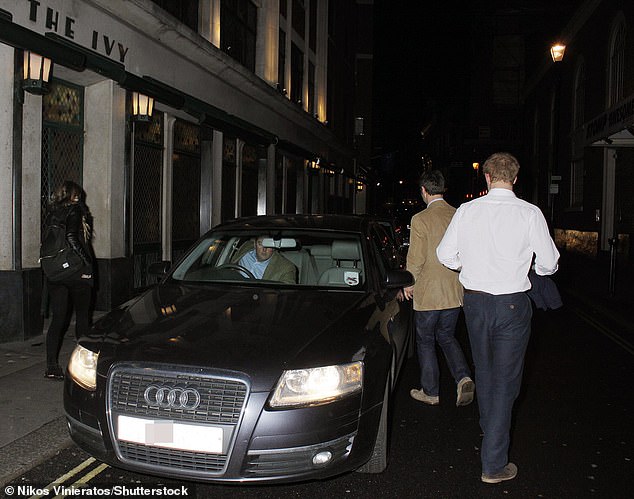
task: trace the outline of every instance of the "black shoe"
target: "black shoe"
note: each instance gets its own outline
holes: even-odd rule
[[[60,366],[53,366],[51,367],[47,367],[46,371],[45,372],[45,377],[51,379],[59,380],[63,380],[64,378],[64,374]]]

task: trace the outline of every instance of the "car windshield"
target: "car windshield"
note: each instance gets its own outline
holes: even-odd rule
[[[277,286],[294,285],[344,289],[362,289],[365,284],[365,264],[359,235],[334,232],[298,230],[278,230],[272,231],[263,230],[211,232],[193,248],[174,270],[171,277],[176,280],[190,282],[199,282],[264,283]]]

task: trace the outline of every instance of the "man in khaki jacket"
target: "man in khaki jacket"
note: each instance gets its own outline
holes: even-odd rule
[[[445,356],[449,369],[457,384],[457,406],[467,405],[473,401],[475,386],[470,376],[470,371],[461,348],[455,337],[455,328],[463,301],[463,288],[458,279],[458,273],[448,269],[439,262],[435,251],[456,210],[443,199],[445,188],[444,177],[440,171],[434,170],[423,174],[420,179],[421,194],[427,208],[413,216],[411,223],[410,245],[407,258],[407,270],[411,272],[415,279],[415,285],[404,289],[405,297],[414,301],[418,361],[420,368],[421,389],[411,389],[410,394],[414,399],[430,405],[439,405],[439,368],[435,345],[437,341]]]

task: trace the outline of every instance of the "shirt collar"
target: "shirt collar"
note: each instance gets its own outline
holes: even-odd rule
[[[488,193],[488,195],[494,195],[509,196],[516,197],[516,196],[513,190],[502,188],[492,188]]]
[[[444,199],[442,198],[438,198],[436,199],[435,199],[431,201],[427,204],[427,207],[431,206],[434,203],[438,201],[440,201]]]

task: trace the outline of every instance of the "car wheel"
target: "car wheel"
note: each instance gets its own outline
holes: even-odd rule
[[[356,470],[361,473],[369,473],[374,474],[383,472],[387,466],[388,436],[388,416],[390,388],[390,380],[388,376],[386,384],[380,419],[377,435],[372,455],[368,462]]]

